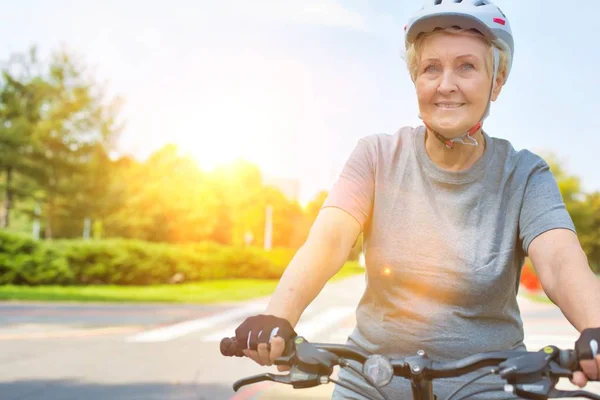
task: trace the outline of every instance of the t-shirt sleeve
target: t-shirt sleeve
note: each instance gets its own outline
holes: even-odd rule
[[[373,205],[375,182],[376,151],[374,145],[367,140],[367,138],[362,138],[358,142],[344,166],[338,179],[330,191],[328,196],[321,208],[332,207],[336,207],[347,212],[355,218],[363,229],[365,224],[370,217]]]
[[[570,215],[567,210],[557,183],[547,163],[540,158],[529,176],[526,184],[519,222],[520,230],[520,239],[523,246],[523,250],[527,256],[529,246],[536,237],[545,232],[553,229],[564,228],[576,232],[574,224]]]

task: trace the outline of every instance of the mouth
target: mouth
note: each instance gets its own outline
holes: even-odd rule
[[[466,103],[435,103],[436,106],[443,109],[456,109],[461,107]]]

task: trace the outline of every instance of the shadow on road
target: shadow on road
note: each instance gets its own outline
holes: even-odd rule
[[[77,400],[81,399],[92,400],[103,400],[107,399],[114,400],[227,400],[234,394],[230,386],[213,384],[209,385],[205,384],[197,385],[190,383],[174,384],[164,383],[107,384],[93,383],[82,381],[65,379],[67,380],[22,380],[11,382],[0,382],[0,399],[5,400]]]

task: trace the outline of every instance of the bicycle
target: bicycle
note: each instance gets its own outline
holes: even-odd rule
[[[449,395],[446,400],[462,400],[474,395],[487,392],[500,391],[526,399],[543,400],[550,398],[560,398],[579,397],[600,400],[600,396],[584,390],[565,391],[554,388],[561,377],[571,378],[574,371],[580,370],[575,350],[562,350],[552,345],[547,346],[538,351],[506,351],[478,353],[456,361],[440,362],[431,359],[421,349],[413,356],[401,359],[390,359],[381,355],[368,353],[357,347],[343,344],[311,343],[301,336],[297,336],[286,344],[284,356],[275,360],[275,365],[285,365],[291,368],[286,376],[266,373],[240,379],[233,384],[233,388],[236,392],[243,386],[264,381],[270,381],[291,385],[296,389],[308,388],[331,382],[342,386],[368,399],[374,399],[357,389],[330,378],[334,367],[349,368],[360,376],[380,394],[383,399],[390,400],[381,388],[390,383],[393,377],[401,377],[411,380],[412,400],[438,400],[433,391],[433,379],[456,377],[487,367],[493,367],[488,371],[476,376]],[[492,374],[496,374],[506,381],[506,384],[478,390],[461,397],[455,396],[474,382]],[[237,344],[235,338],[223,338],[220,344],[221,355],[240,357],[244,356]],[[349,359],[362,364],[362,371],[350,364]]]

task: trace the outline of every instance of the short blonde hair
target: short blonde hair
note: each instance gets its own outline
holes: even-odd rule
[[[419,68],[419,61],[424,40],[429,37],[442,33],[448,33],[458,35],[462,34],[480,38],[488,45],[489,51],[485,61],[487,70],[490,77],[493,75],[493,70],[494,60],[492,48],[495,45],[487,38],[478,31],[470,29],[451,28],[439,29],[430,32],[419,34],[414,42],[409,45],[405,54],[405,59],[412,81],[415,83]],[[498,76],[502,76],[506,77],[508,66],[509,55],[505,51],[500,49],[499,56]]]

